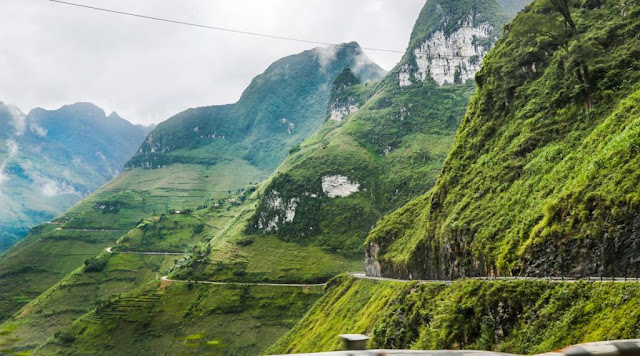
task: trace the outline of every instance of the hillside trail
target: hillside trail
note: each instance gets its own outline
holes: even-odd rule
[[[640,278],[614,277],[585,277],[581,278],[567,277],[517,277],[495,276],[493,277],[469,277],[458,279],[461,280],[499,281],[544,281],[558,283],[596,282],[607,283],[611,283],[640,282]],[[161,280],[169,282],[220,285],[277,286],[302,287],[323,286],[327,283],[306,284],[302,283],[270,283],[248,282],[228,282],[214,281],[169,279],[168,276],[162,276]],[[406,279],[397,279],[384,277],[368,276],[364,273],[358,272],[349,272],[348,275],[357,279],[368,280],[392,282],[425,284],[430,283],[451,284],[457,280],[428,280]],[[147,252],[131,251],[113,251],[113,247],[107,247],[105,252],[113,254],[163,255],[181,256],[185,253],[163,252],[155,252],[151,251]]]

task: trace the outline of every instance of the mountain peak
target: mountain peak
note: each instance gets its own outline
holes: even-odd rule
[[[409,86],[416,83],[434,80],[438,85],[453,84],[463,84],[468,81],[474,79],[475,75],[481,68],[482,60],[496,41],[501,32],[501,26],[508,20],[504,13],[495,0],[460,0],[454,1],[434,0],[427,2],[420,14],[412,33],[409,48],[402,61],[396,68],[396,79],[400,86]]]

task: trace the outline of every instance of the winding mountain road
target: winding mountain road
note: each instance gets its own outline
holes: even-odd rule
[[[150,252],[128,251],[113,251],[113,247],[108,247],[105,249],[107,253],[116,254],[128,254],[149,255],[164,255],[177,256],[181,256],[185,255],[185,253],[165,252],[156,252],[150,251]]]
[[[535,281],[545,281],[559,283],[574,283],[583,281],[590,282],[614,283],[635,282],[640,282],[640,279],[636,277],[632,278],[622,277],[586,277],[582,278],[564,277],[504,277],[473,277],[463,278],[467,280],[496,281],[514,281],[518,280]],[[277,286],[300,287],[309,287],[326,285],[326,283],[309,284],[297,283],[270,283],[248,282],[225,282],[213,281],[191,280],[181,280],[169,279],[168,276],[164,276],[160,279],[167,282],[184,283],[219,285]],[[383,277],[368,276],[364,273],[355,273],[351,272],[347,273],[354,278],[379,281],[408,283],[417,282],[421,284],[432,283],[438,283],[451,284],[456,280],[427,280],[405,279],[398,279]],[[105,252],[113,254],[127,254],[177,256],[185,255],[184,253],[164,252],[113,251],[113,247],[107,247]]]
[[[167,282],[186,283],[202,284],[219,285],[229,285],[252,286],[265,286],[288,287],[310,287],[323,286],[327,283],[315,284],[303,284],[271,283],[245,282],[224,282],[204,281],[194,280],[190,281],[169,279],[168,276],[164,276],[160,279]]]
[[[583,281],[592,282],[607,282],[609,283],[614,282],[618,283],[627,282],[640,282],[640,279],[635,277],[631,278],[625,277],[586,277],[582,278],[564,277],[466,277],[459,280],[471,280],[492,281],[496,280],[501,281],[530,280],[533,281],[544,281],[566,283],[574,283]],[[454,280],[418,280],[412,279],[408,280],[404,279],[397,279],[382,277],[367,276],[363,273],[349,273],[353,278],[394,282],[407,282],[430,283],[443,283],[450,284],[456,281]]]

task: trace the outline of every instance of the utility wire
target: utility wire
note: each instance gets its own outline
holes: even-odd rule
[[[134,17],[170,23],[208,29],[252,36],[290,41],[322,45],[333,46],[338,45],[333,43],[318,41],[302,39],[290,37],[273,35],[261,33],[238,30],[220,27],[199,24],[150,16],[103,8],[81,4],[58,0],[48,0],[52,2],[72,6],[88,9],[111,13]],[[366,47],[362,47],[362,49],[373,51],[396,53],[406,53],[404,51],[376,48]]]

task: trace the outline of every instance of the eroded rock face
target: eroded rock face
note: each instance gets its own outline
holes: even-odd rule
[[[325,194],[330,198],[343,197],[347,197],[351,195],[360,191],[360,184],[356,181],[351,181],[348,177],[340,175],[336,175],[334,176],[328,176],[322,177],[322,189]]]
[[[439,85],[452,84],[463,84],[469,80],[474,79],[476,73],[481,69],[482,61],[492,45],[494,28],[489,22],[474,24],[474,20],[471,15],[459,24],[459,28],[450,35],[441,30],[437,31],[423,41],[419,47],[414,50],[416,67],[407,64],[400,69],[398,76],[399,86],[409,86],[415,81],[424,81],[429,77],[433,78]]]
[[[345,117],[358,111],[360,108],[356,105],[350,103],[346,105],[341,105],[335,104],[331,106],[330,111],[330,115],[329,119],[335,121],[340,122]]]
[[[280,223],[285,223],[292,222],[295,217],[297,208],[299,203],[299,199],[295,198],[285,201],[277,191],[272,191],[266,199],[266,203],[269,210],[277,212],[274,214],[268,214],[272,216],[269,218],[265,213],[261,213],[259,218],[257,228],[266,232],[278,231]]]
[[[377,260],[378,255],[380,247],[377,243],[371,242],[367,247],[365,251],[365,271],[367,276],[374,277],[382,277],[380,264]]]
[[[489,45],[483,45],[481,42],[490,38],[494,29],[490,23],[486,22],[473,25],[473,19],[470,15],[461,25],[459,29],[448,36],[442,31],[438,31],[422,43],[420,47],[414,50],[417,66],[416,76],[423,81],[430,75],[439,85],[458,83],[462,84],[468,80],[473,79],[481,67],[482,60],[489,49]]]

